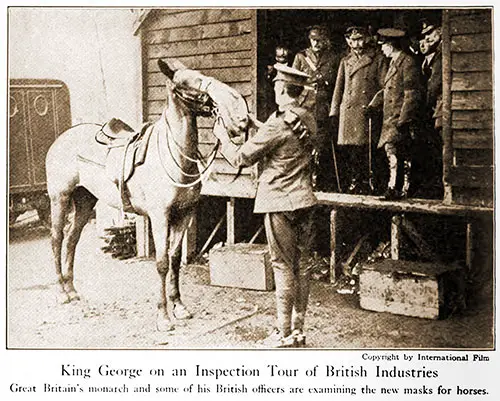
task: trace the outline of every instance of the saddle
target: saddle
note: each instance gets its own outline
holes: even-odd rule
[[[102,126],[101,130],[97,132],[95,138],[98,143],[109,146],[124,146],[131,138],[136,136],[139,132],[135,132],[128,124],[119,119],[113,118],[111,120]]]
[[[107,146],[108,151],[105,162],[105,169],[107,177],[115,184],[120,192],[124,212],[133,212],[128,191],[125,184],[133,174],[136,167],[144,163],[150,138],[152,131],[152,123],[145,123],[142,127],[140,131],[136,132],[129,126],[121,120],[113,118],[98,131],[95,136],[95,140],[100,144]]]

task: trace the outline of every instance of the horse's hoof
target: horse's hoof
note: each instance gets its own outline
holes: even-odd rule
[[[175,304],[172,311],[173,315],[176,319],[183,320],[191,319],[193,316],[188,310],[182,303],[179,303]]]
[[[175,328],[172,322],[168,319],[159,319],[161,318],[157,319],[156,325],[157,331],[162,332],[166,332],[173,331]]]
[[[69,302],[78,301],[81,299],[79,295],[76,291],[72,291],[67,294],[69,299]]]
[[[58,305],[59,304],[67,304],[71,302],[71,300],[69,296],[66,292],[60,291],[62,292],[58,292],[56,297]]]
[[[161,332],[165,332],[172,331],[175,329],[174,325],[170,319],[164,315],[163,311],[158,311],[157,319],[156,321],[156,325],[157,331]]]

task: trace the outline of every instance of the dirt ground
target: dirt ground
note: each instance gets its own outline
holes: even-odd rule
[[[260,347],[259,341],[265,338],[273,326],[274,316],[274,293],[210,286],[208,265],[190,265],[182,268],[181,287],[184,302],[194,315],[193,320],[176,321],[176,329],[169,333],[158,333],[154,327],[159,288],[159,281],[153,261],[134,259],[123,261],[115,260],[100,250],[95,226],[92,222],[85,228],[77,253],[75,266],[75,285],[83,299],[70,304],[58,304],[54,270],[51,260],[49,232],[36,221],[22,220],[23,215],[10,231],[7,277],[7,314],[8,348],[53,349],[150,349],[175,348],[182,349],[205,348],[251,349]],[[340,295],[331,283],[313,280],[306,332],[309,348],[348,349],[416,349],[425,348],[458,349],[488,349],[493,347],[493,307],[491,282],[478,294],[467,309],[444,320],[430,320],[368,311],[360,308],[357,294]]]

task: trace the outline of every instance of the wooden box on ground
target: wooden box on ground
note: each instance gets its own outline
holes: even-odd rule
[[[257,290],[263,290],[268,291],[274,289],[274,279],[267,246],[258,244],[242,244],[228,245],[218,249],[212,249],[209,254],[210,276],[211,285],[234,287]]]
[[[452,311],[459,308],[463,308],[465,279],[463,270],[457,266],[446,265],[438,263],[427,263],[388,259],[380,262],[363,266],[360,275],[360,304],[362,308],[369,310],[424,318],[435,319],[446,317]]]

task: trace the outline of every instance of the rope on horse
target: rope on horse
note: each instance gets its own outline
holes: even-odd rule
[[[174,156],[170,147],[169,137],[169,133],[171,130],[168,121],[165,116],[165,120],[167,127],[166,137],[168,150],[171,157],[181,174],[185,176],[190,177],[199,176],[196,180],[190,183],[181,183],[172,178],[165,165],[160,147],[159,140],[160,135],[156,131],[157,139],[157,147],[160,163],[167,176],[168,179],[173,186],[180,188],[188,188],[193,187],[205,179],[210,175],[206,173],[212,165],[215,159],[216,154],[219,148],[220,143],[217,141],[209,156],[207,165],[202,172],[195,175],[190,174],[186,173],[178,163]],[[199,163],[203,166],[204,162],[201,158],[196,160],[191,158],[186,157],[187,160]],[[183,152],[179,152],[183,157],[185,156]]]

